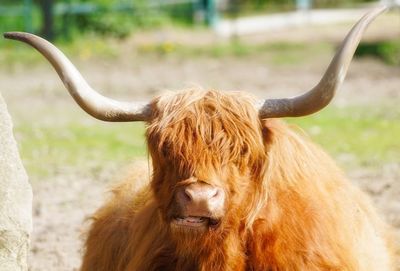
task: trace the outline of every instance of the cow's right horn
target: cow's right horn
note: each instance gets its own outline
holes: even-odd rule
[[[351,30],[341,45],[322,78],[320,82],[315,87],[301,95],[293,98],[279,99],[270,99],[259,101],[256,105],[259,111],[260,118],[292,117],[296,117],[308,115],[318,111],[325,107],[333,98],[338,87],[340,86],[344,79],[355,50],[359,43],[362,35],[370,23],[381,13],[386,10],[386,7],[380,7],[370,11],[363,17],[359,21]]]
[[[17,40],[27,43],[39,51],[44,56],[45,56],[55,69],[68,91],[79,105],[84,110],[89,114],[98,119],[105,121],[117,122],[136,121],[145,121],[150,119],[151,115],[151,106],[146,102],[121,102],[103,96],[91,88],[76,68],[62,52],[49,42],[33,34],[21,32],[9,32],[4,34],[5,38]]]

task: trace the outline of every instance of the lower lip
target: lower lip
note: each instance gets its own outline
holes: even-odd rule
[[[173,223],[178,226],[192,227],[194,228],[203,227],[207,225],[208,223],[208,218],[189,217],[185,218],[177,218],[173,220]]]

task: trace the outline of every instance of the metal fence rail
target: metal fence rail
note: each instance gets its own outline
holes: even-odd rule
[[[139,2],[134,0],[126,1],[122,0],[117,2],[112,5],[103,5],[93,2],[77,2],[69,0],[57,1],[47,0],[48,5],[47,10],[30,0],[17,0],[10,4],[0,4],[0,31],[16,30],[36,33],[41,31],[46,33],[45,29],[52,32],[58,32],[63,35],[68,35],[72,17],[95,14],[114,14],[119,17],[122,13],[130,13],[134,16],[140,16],[141,9],[143,6],[143,1]],[[192,8],[186,9],[178,15],[189,20],[199,21],[199,18],[209,25],[214,24],[217,15],[215,5],[216,0],[148,0],[145,5],[146,10],[155,13],[167,10],[171,11],[180,6],[188,5]],[[61,25],[57,31],[54,31],[55,25]]]

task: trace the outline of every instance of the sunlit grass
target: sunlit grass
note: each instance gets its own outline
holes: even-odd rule
[[[92,59],[110,59],[132,57],[137,58],[141,56],[170,56],[186,58],[207,57],[219,58],[232,57],[240,57],[255,56],[265,58],[270,63],[276,65],[288,65],[299,64],[308,61],[313,58],[324,55],[331,55],[335,50],[334,45],[324,42],[279,42],[251,43],[233,39],[229,41],[216,41],[212,43],[200,45],[188,45],[167,41],[149,41],[148,43],[136,44],[130,44],[129,41],[120,40],[93,35],[87,35],[67,41],[59,41],[55,44],[67,55],[85,61]],[[16,65],[27,63],[34,65],[43,63],[43,57],[27,46],[16,41],[2,40],[0,43],[0,63],[2,67],[7,67],[11,69]],[[377,56],[386,63],[391,64],[398,65],[399,44],[398,40],[388,40],[377,43],[377,45],[361,43],[357,51],[356,55],[361,56],[368,56],[372,55]],[[131,54],[126,56],[127,49]]]
[[[48,176],[67,169],[72,169],[72,171],[81,172],[95,171],[101,169],[102,165],[112,165],[119,164],[123,166],[133,159],[140,157],[146,157],[146,148],[144,138],[144,123],[108,124],[100,123],[96,125],[88,125],[84,123],[70,121],[60,125],[56,123],[48,124],[41,124],[27,123],[21,124],[16,127],[16,135],[19,142],[22,159],[30,175],[39,176]]]
[[[241,57],[254,56],[266,58],[269,63],[276,65],[290,65],[302,63],[317,55],[330,54],[334,51],[334,47],[327,43],[304,43],[282,42],[265,43],[257,44],[248,43],[237,40],[218,42],[202,45],[186,45],[167,41],[153,42],[142,44],[130,45],[123,40],[119,41],[115,39],[107,39],[94,35],[87,35],[78,39],[73,39],[70,41],[59,41],[55,43],[66,55],[84,61],[91,59],[110,59],[132,57],[136,59],[141,56],[169,56],[186,58],[207,57],[219,58],[230,57]],[[10,71],[16,66],[28,63],[32,66],[43,64],[43,57],[29,46],[16,41],[8,40],[2,40],[0,43],[0,66]],[[130,55],[126,56],[126,50],[130,51]]]
[[[55,43],[57,47],[67,55],[85,61],[92,58],[100,59],[109,58],[113,58],[118,55],[116,46],[117,40],[109,39],[108,40],[99,36],[91,35],[87,35],[81,39],[74,39],[70,41],[59,41]],[[34,50],[29,46],[18,41],[4,39],[0,39],[0,63],[2,68],[6,68],[8,70],[13,68],[17,65],[23,65],[28,64],[31,66],[40,65],[44,63],[43,57],[35,50]]]
[[[373,56],[378,58],[389,64],[394,65],[400,66],[400,38],[396,38],[388,40],[371,42],[365,42],[360,44],[356,50],[355,55],[360,57],[367,56]]]
[[[16,133],[23,161],[30,175],[37,177],[50,175],[66,169],[78,172],[96,171],[107,165],[126,166],[133,158],[147,158],[144,136],[145,126],[141,123],[104,123],[98,122],[88,124],[72,120],[65,122],[55,123],[21,123],[16,126]],[[400,108],[389,105],[372,108],[360,106],[340,108],[332,106],[315,115],[301,118],[289,119],[288,122],[294,124],[302,129],[338,161],[340,165],[346,169],[351,169],[359,167],[376,168],[388,163],[400,163]]]
[[[307,117],[295,119],[290,119],[289,122],[297,125],[303,129],[315,141],[331,154],[338,161],[340,165],[348,169],[359,167],[376,168],[388,163],[395,162],[400,164],[400,109],[394,105],[388,105],[371,108],[371,106],[366,107],[356,106],[342,108],[330,107],[314,115]]]
[[[325,43],[310,43],[276,42],[272,43],[254,44],[234,40],[229,42],[221,42],[207,45],[195,46],[191,45],[189,46],[167,42],[141,45],[137,49],[142,53],[147,54],[170,55],[177,57],[190,57],[194,58],[199,57],[212,57],[216,58],[257,56],[269,59],[269,63],[279,65],[298,64],[317,55],[328,54],[335,49],[332,45]]]

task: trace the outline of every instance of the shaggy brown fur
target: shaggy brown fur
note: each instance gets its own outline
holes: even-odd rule
[[[345,179],[330,158],[316,146],[278,120],[260,120],[254,107],[252,99],[241,94],[197,90],[162,96],[154,100],[153,106],[155,114],[147,129],[147,140],[153,166],[151,181],[147,183],[145,172],[138,172],[113,189],[114,197],[94,215],[94,221],[87,239],[82,271],[149,271],[154,270],[199,271],[332,270],[392,270],[387,245],[386,227],[378,218],[368,199]],[[174,213],[174,190],[192,178],[223,188],[226,194],[225,213],[219,227],[202,232],[177,228],[169,223]]]

